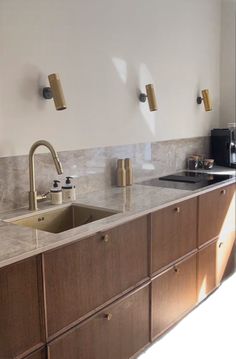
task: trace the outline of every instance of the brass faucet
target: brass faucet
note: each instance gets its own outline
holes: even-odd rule
[[[62,174],[63,172],[62,166],[59,159],[57,154],[52,145],[47,141],[43,140],[38,140],[40,141],[37,141],[31,146],[29,154],[29,180],[30,184],[29,199],[29,210],[33,210],[34,211],[38,209],[37,205],[37,201],[46,198],[46,196],[44,195],[37,195],[37,193],[35,185],[35,177],[34,158],[34,154],[36,149],[40,146],[44,146],[48,148],[52,156],[58,174]]]

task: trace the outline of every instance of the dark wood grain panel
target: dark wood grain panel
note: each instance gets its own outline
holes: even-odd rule
[[[198,275],[197,277],[198,287],[197,291],[198,295],[198,301],[202,300],[212,292],[217,286],[217,241],[214,242],[207,246],[201,249],[198,254]]]
[[[65,247],[49,252],[44,255],[44,265],[46,296],[47,318],[49,336],[77,321],[86,314],[102,305],[107,301],[139,283],[147,278],[148,274],[148,252],[147,229],[147,217],[142,217],[138,219],[114,228],[104,233],[99,234]]]
[[[194,307],[196,303],[196,255],[193,255],[160,275],[152,281],[152,339],[160,335],[179,319],[188,311]]]
[[[199,196],[199,222],[198,239],[198,243],[199,247],[203,245],[209,241],[220,236],[228,235],[233,232],[235,237],[236,220],[235,213],[236,198],[235,195],[236,186],[233,184],[223,188],[217,189],[207,193]]]
[[[230,233],[227,235],[225,235],[219,238],[217,242],[217,252],[216,256],[217,274],[216,278],[217,282],[217,285],[220,285],[220,283],[231,275],[235,273],[236,269],[236,242],[234,233]]]
[[[21,262],[0,269],[0,354],[0,358],[11,359],[29,351],[35,349],[43,343],[44,339],[43,329],[42,329],[40,296],[39,293],[42,289],[42,285],[39,273],[40,271],[40,264],[37,257],[32,257]]]
[[[26,357],[25,359],[44,359],[48,358],[46,356],[46,350],[45,348],[40,350],[39,350]]]
[[[210,294],[216,287],[220,285],[222,281],[231,275],[236,272],[236,260],[235,262],[236,254],[236,247],[234,235],[232,233],[227,236],[223,236],[223,238],[219,238],[215,240],[209,244],[200,249],[198,255],[198,301],[202,300]]]
[[[49,344],[49,359],[90,359],[94,358],[99,359],[128,359],[141,349],[147,345],[149,341],[149,287],[147,286],[108,308],[92,318],[87,323],[72,330],[57,340]]]
[[[156,212],[151,215],[151,231],[152,261],[152,274],[174,261],[196,249],[197,245],[197,197],[190,200],[184,201],[175,205],[169,206]]]

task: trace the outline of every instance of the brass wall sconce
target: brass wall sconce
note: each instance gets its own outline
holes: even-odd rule
[[[146,102],[146,99],[148,99],[149,107],[150,111],[156,111],[158,108],[155,92],[153,84],[150,84],[146,85],[146,94],[142,93],[140,93],[139,98],[140,102]]]
[[[43,97],[48,100],[53,98],[56,109],[57,110],[63,110],[67,108],[63,92],[62,86],[60,80],[59,75],[55,73],[48,75],[49,84],[50,82],[50,87],[44,87],[43,90]]]
[[[198,96],[197,99],[197,104],[199,104],[199,106],[202,102],[204,103],[205,111],[212,111],[212,104],[210,96],[209,91],[208,89],[204,89],[203,91],[202,89],[202,97]]]

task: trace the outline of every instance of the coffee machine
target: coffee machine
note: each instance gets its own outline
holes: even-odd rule
[[[218,165],[227,167],[236,168],[236,127],[231,127],[233,128],[217,129],[213,129],[211,132],[211,151],[212,157],[215,161],[215,164]]]

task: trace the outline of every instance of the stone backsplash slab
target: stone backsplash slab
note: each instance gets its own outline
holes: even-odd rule
[[[64,173],[60,176],[57,175],[50,153],[40,154],[35,154],[36,187],[39,193],[43,193],[48,192],[52,184],[52,179],[59,179],[63,184],[66,176],[75,176],[74,182],[77,192],[81,194],[85,194],[95,191],[103,191],[115,185],[115,170],[117,158],[124,158],[128,157],[132,159],[134,175],[134,181],[138,182],[148,178],[157,177],[180,170],[185,168],[187,157],[192,154],[200,154],[209,155],[209,137],[196,137],[198,138],[182,139],[150,143],[137,144],[88,149],[72,151],[64,151],[58,153],[63,167]],[[0,157],[0,212],[3,212],[27,206],[28,202],[29,181],[28,177],[28,156]]]

